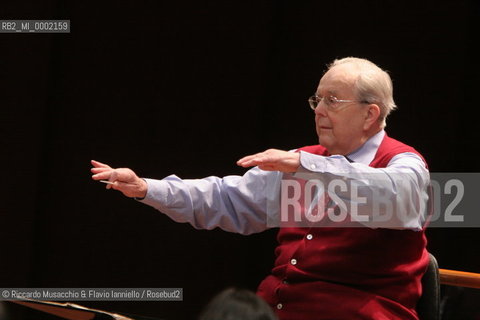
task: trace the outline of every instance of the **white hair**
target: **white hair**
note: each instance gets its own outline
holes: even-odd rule
[[[347,64],[350,65],[357,74],[357,77],[354,84],[354,89],[356,93],[358,100],[373,104],[377,104],[380,108],[380,114],[379,119],[382,128],[386,126],[386,118],[396,107],[393,97],[393,88],[392,81],[388,73],[369,60],[352,57],[348,57],[346,58],[334,60],[328,67],[329,70],[335,66]]]

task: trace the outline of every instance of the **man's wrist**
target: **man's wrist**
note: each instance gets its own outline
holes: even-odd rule
[[[134,198],[136,200],[142,200],[146,197],[148,190],[148,185],[144,178],[139,178],[139,185],[140,185],[138,193]]]

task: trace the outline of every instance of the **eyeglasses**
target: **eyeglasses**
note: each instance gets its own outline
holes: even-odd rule
[[[324,102],[328,110],[332,111],[341,110],[340,105],[343,103],[369,103],[366,101],[350,100],[346,100],[338,99],[334,96],[320,97],[316,95],[312,95],[314,96],[309,97],[308,101],[311,109],[315,111],[315,110],[319,103]]]

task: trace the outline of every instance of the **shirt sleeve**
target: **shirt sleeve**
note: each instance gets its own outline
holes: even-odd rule
[[[256,233],[268,229],[267,216],[269,203],[278,203],[280,173],[263,171],[256,167],[246,172],[244,176],[228,176],[221,178],[213,176],[202,179],[181,179],[175,175],[171,175],[161,180],[145,179],[148,185],[147,197],[139,201],[151,206],[164,213],[177,222],[186,222],[198,229],[212,229],[218,227],[226,231],[244,234]]]
[[[294,177],[308,180],[316,179],[327,186],[334,181],[341,181],[344,188],[336,188],[335,193],[338,199],[349,208],[355,208],[352,219],[366,226],[374,228],[408,229],[421,230],[426,220],[428,196],[428,188],[430,181],[430,175],[423,160],[416,154],[407,152],[396,155],[391,159],[386,168],[373,168],[362,163],[350,162],[343,156],[331,156],[327,157],[316,155],[301,151],[300,156],[301,165]],[[351,215],[353,210],[348,210]]]

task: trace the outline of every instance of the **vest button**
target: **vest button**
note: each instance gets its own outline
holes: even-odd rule
[[[277,309],[279,309],[279,310],[283,308],[283,305],[280,303],[277,304]]]
[[[313,239],[313,235],[311,234],[307,234],[306,239],[308,240],[312,240]]]
[[[291,263],[292,265],[296,265],[297,264],[297,260],[295,259],[291,259]]]
[[[283,280],[282,283],[284,284],[288,284],[288,281],[287,280]]]

